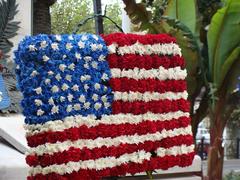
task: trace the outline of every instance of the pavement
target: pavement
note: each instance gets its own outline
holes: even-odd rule
[[[240,173],[240,159],[234,159],[230,160],[224,160],[223,173],[225,175],[231,172],[232,171]],[[203,161],[202,166],[203,164],[203,174],[206,175],[207,173],[207,161]]]

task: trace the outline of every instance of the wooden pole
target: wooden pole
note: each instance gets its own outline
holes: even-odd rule
[[[95,18],[95,24],[96,34],[102,34],[104,33],[103,24],[103,18],[99,16]],[[101,0],[93,0],[94,10],[94,14],[102,14]]]

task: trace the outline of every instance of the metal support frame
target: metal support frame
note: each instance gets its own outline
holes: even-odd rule
[[[95,19],[95,24],[96,34],[102,34],[104,33],[103,24],[103,18],[100,16],[96,16]],[[94,14],[102,14],[101,0],[93,0],[94,10]]]

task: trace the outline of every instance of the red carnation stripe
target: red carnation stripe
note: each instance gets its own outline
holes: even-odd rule
[[[177,166],[183,167],[191,165],[194,158],[195,153],[193,152],[191,153],[175,156],[153,157],[149,160],[146,160],[141,163],[130,163],[122,164],[122,165],[111,168],[107,168],[102,170],[96,170],[82,169],[77,172],[75,171],[70,174],[58,175],[60,174],[55,173],[51,173],[46,175],[40,174],[38,174],[34,176],[28,176],[27,180],[46,180],[44,179],[53,180],[57,180],[55,179],[62,180],[71,179],[92,180],[97,180],[102,178],[100,177],[117,176],[124,175],[128,173],[133,174],[134,174],[151,170],[162,169],[166,170],[167,169],[172,167]]]
[[[113,78],[111,79],[110,80],[110,85],[113,91],[119,91],[121,92],[130,91],[143,93],[147,91],[154,92],[164,93],[169,91],[176,92],[182,92],[186,90],[187,89],[187,85],[185,80],[169,80],[163,81],[151,78],[138,80],[129,78]]]
[[[62,141],[70,140],[74,141],[80,139],[95,139],[99,137],[103,137],[104,138],[109,137],[113,138],[124,135],[135,135],[133,134],[143,135],[149,133],[155,133],[164,129],[169,130],[182,127],[187,127],[190,123],[190,117],[181,117],[177,119],[173,119],[169,121],[144,121],[138,124],[131,124],[127,123],[125,124],[111,125],[101,124],[97,126],[89,128],[85,125],[78,127],[74,127],[60,131],[52,132],[52,131],[41,133],[31,136],[27,136],[28,145],[31,147],[35,147],[42,144],[49,143],[64,142]]]
[[[167,69],[168,68],[173,68],[179,66],[182,68],[184,68],[185,64],[183,57],[177,56],[161,56],[163,57],[156,55],[145,55],[141,56],[134,54],[126,54],[122,56],[119,56],[115,54],[111,54],[109,55],[108,56],[108,60],[110,68],[130,69],[132,69],[136,67],[139,68],[143,68],[147,70],[154,68],[156,69],[160,67],[161,66]]]
[[[137,42],[146,45],[150,45],[159,43],[163,44],[164,43],[176,43],[176,39],[175,38],[170,36],[167,34],[150,34],[144,35],[130,34],[118,33],[115,33],[107,35],[102,35],[103,38],[107,45],[110,45],[114,43],[119,45],[117,46],[128,46],[137,43]]]
[[[189,112],[190,108],[190,103],[186,100],[184,99],[172,100],[164,99],[166,100],[161,100],[146,102],[142,101],[124,102],[120,100],[114,101],[113,100],[112,107],[112,112],[113,114],[126,113],[131,113],[135,115],[143,114],[149,112],[158,113],[162,113],[173,112],[178,111]]]
[[[171,137],[163,139],[160,141],[145,141],[144,143],[134,144],[121,144],[117,147],[113,146],[109,147],[104,146],[100,148],[95,148],[91,150],[86,148],[82,149],[71,147],[68,151],[58,152],[51,155],[49,154],[45,154],[41,156],[33,155],[27,155],[26,160],[27,164],[31,166],[35,166],[39,165],[43,167],[44,167],[55,164],[63,164],[71,161],[76,162],[80,161],[81,160],[88,160],[92,159],[94,160],[103,157],[111,156],[118,157],[126,153],[130,154],[139,150],[144,150],[147,152],[154,151],[158,148],[160,147],[165,148],[169,148],[175,146],[180,146],[184,144],[188,146],[192,145],[193,143],[193,137],[190,135],[178,135],[180,136]]]

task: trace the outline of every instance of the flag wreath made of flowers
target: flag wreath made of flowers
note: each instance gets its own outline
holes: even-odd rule
[[[122,176],[128,174],[134,174],[150,170],[161,169],[165,170],[171,167],[178,166],[183,167],[191,165],[194,155],[194,148],[189,115],[190,105],[187,99],[187,92],[185,63],[175,39],[166,34],[152,35],[143,35],[117,33],[99,36],[90,34],[64,35],[44,35],[30,36],[21,41],[15,54],[16,72],[20,89],[24,97],[21,102],[25,119],[26,138],[30,148],[26,156],[26,162],[30,166],[28,180],[43,179],[70,179],[95,180],[111,176]]]

